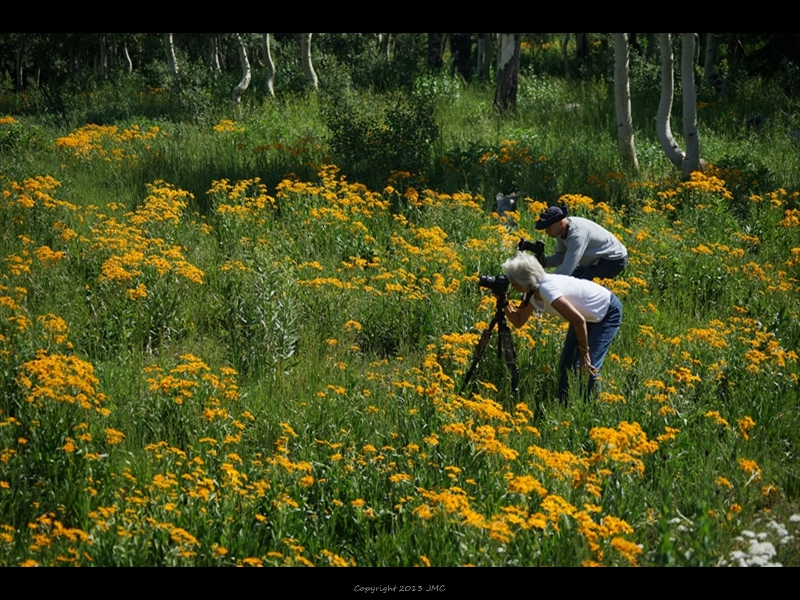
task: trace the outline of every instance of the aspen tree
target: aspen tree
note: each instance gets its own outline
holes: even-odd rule
[[[701,169],[699,139],[697,121],[697,108],[695,79],[694,75],[695,33],[681,33],[682,48],[681,69],[681,76],[683,100],[683,118],[684,140],[686,147],[686,154],[682,167],[683,178],[687,178],[693,172]]]
[[[682,169],[685,153],[678,145],[673,136],[670,123],[674,92],[674,81],[673,56],[671,44],[671,35],[667,33],[659,33],[659,42],[661,54],[662,72],[662,79],[661,94],[657,117],[657,136],[660,144],[670,162],[678,168]]]
[[[218,73],[221,71],[221,67],[219,59],[219,52],[217,36],[213,33],[210,38],[210,46],[209,51],[210,67],[211,71]]]
[[[301,33],[301,60],[303,71],[310,86],[316,90],[318,87],[318,78],[313,66],[311,56],[311,47],[312,33]]]
[[[168,64],[173,80],[173,85],[176,91],[180,91],[178,76],[179,72],[175,53],[174,42],[172,33],[163,33],[164,41]]]
[[[478,79],[482,81],[490,79],[492,58],[493,53],[492,48],[492,39],[494,34],[490,33],[478,33],[477,58],[477,71]]]
[[[245,46],[240,34],[236,33],[234,34],[238,49],[240,63],[242,70],[242,78],[237,86],[233,89],[232,98],[234,105],[238,105],[241,101],[241,97],[247,89],[251,80],[252,73]]]
[[[515,108],[520,64],[520,33],[500,33],[500,37],[497,62],[497,85],[494,106],[502,111]]]
[[[270,33],[262,33],[262,46],[264,58],[267,69],[267,77],[265,87],[269,94],[274,97],[275,65],[272,58],[270,48]]]
[[[614,33],[615,49],[615,97],[618,137],[621,156],[624,164],[638,170],[638,163],[635,150],[631,110],[629,75],[629,61],[628,38],[627,33]]]
[[[123,46],[123,54],[125,61],[126,69],[128,73],[133,73],[133,63],[128,49],[127,42]]]

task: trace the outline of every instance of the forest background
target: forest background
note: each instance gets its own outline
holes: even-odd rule
[[[800,45],[796,34],[72,34],[4,33],[0,43],[0,565],[329,565],[340,566],[569,565],[800,565],[799,379],[800,309],[800,104]],[[542,208],[558,202],[614,232],[629,249],[630,266],[608,285],[622,300],[626,315],[603,370],[603,393],[588,400],[575,392],[566,406],[555,401],[555,372],[566,324],[544,316],[513,332],[521,374],[520,397],[513,398],[504,363],[490,346],[467,390],[459,390],[480,334],[494,313],[492,294],[478,286],[479,275],[496,275],[521,238],[543,239],[533,227]],[[517,211],[498,215],[495,195],[519,193]]]

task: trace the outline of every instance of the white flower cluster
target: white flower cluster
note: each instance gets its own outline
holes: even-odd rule
[[[776,541],[779,546],[787,544],[794,537],[783,524],[770,520],[766,526],[767,530],[758,533],[748,530],[742,531],[742,535],[734,539],[741,543],[747,542],[748,546],[745,551],[735,550],[730,553],[730,561],[722,560],[720,565],[728,565],[744,567],[756,566],[761,567],[781,567],[781,563],[771,561],[778,555],[774,544],[768,538]],[[800,515],[793,515],[789,519],[790,523],[800,523]]]
[[[767,541],[761,542],[755,539],[751,539],[749,546],[746,552],[740,551],[732,551],[730,555],[731,559],[737,563],[740,567],[757,566],[761,567],[774,566],[780,567],[782,563],[774,563],[769,561],[774,558],[777,553],[772,543]]]

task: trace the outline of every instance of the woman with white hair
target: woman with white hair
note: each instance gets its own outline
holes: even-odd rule
[[[559,368],[559,397],[563,402],[567,400],[569,372],[577,369],[589,375],[588,392],[596,391],[599,386],[597,378],[610,345],[618,330],[622,319],[622,307],[618,298],[609,290],[593,282],[564,275],[547,274],[537,259],[528,254],[520,253],[503,263],[503,269],[512,287],[523,295],[523,301],[518,308],[511,307],[506,297],[504,310],[508,320],[516,327],[522,327],[535,310],[566,319],[570,325],[562,352]]]

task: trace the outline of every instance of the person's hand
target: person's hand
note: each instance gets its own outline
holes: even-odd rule
[[[596,375],[598,371],[591,363],[591,361],[588,349],[585,352],[580,350],[580,370],[582,374]]]

